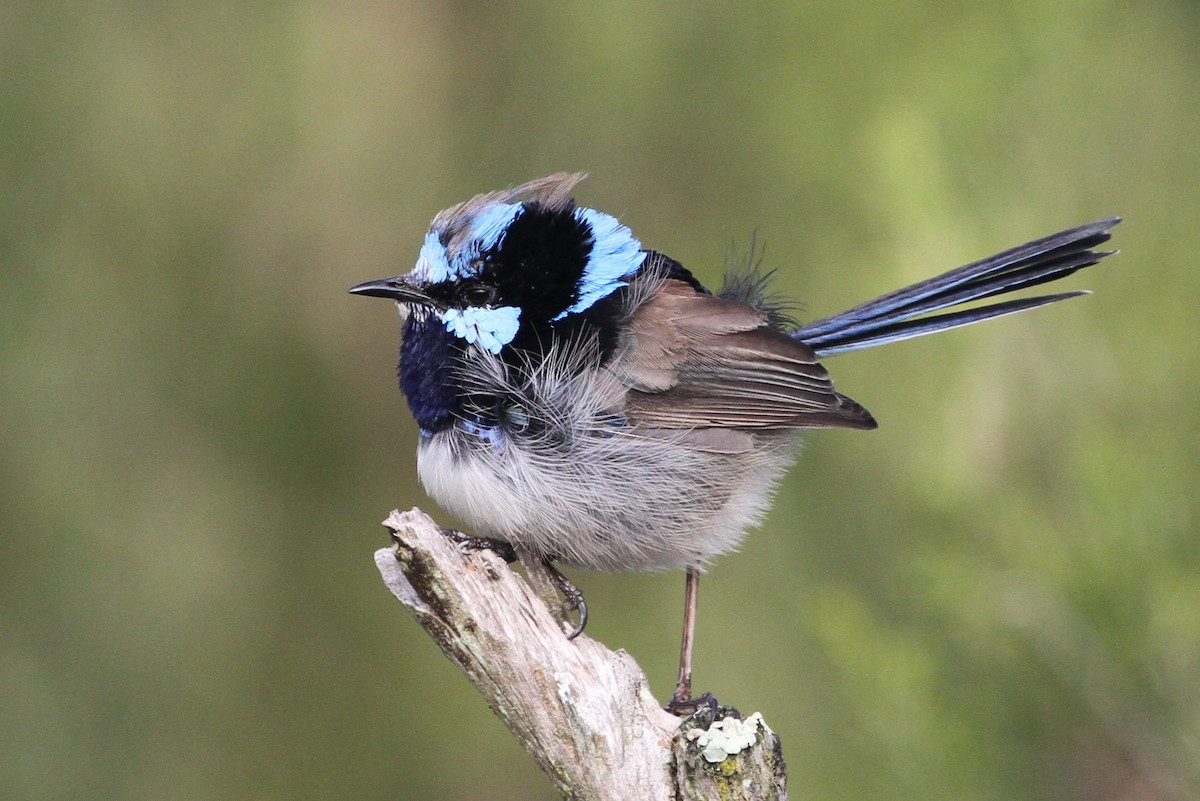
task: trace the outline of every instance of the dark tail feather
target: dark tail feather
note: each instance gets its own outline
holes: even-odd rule
[[[1109,240],[1109,229],[1121,221],[1115,217],[1100,220],[1033,241],[985,259],[892,292],[843,312],[799,327],[791,335],[811,346],[821,357],[920,336],[1022,311],[1087,293],[1076,291],[1006,301],[945,314],[929,315],[935,311],[1057,280],[1094,263],[1116,251],[1094,251],[1090,249]]]

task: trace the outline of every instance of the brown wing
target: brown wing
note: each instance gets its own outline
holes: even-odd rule
[[[682,281],[664,280],[659,291],[637,309],[630,322],[631,346],[612,368],[631,389],[627,396],[626,415],[641,425],[659,428],[728,428],[748,430],[831,427],[870,429],[877,425],[865,408],[835,391],[830,378],[809,346],[767,326],[764,315],[745,304],[699,293]]]

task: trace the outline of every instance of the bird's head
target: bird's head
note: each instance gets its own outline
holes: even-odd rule
[[[548,330],[566,325],[575,316],[585,314],[628,283],[628,278],[640,268],[647,256],[629,230],[610,215],[575,205],[569,192],[585,175],[560,173],[513,188],[481,195],[440,212],[431,223],[415,267],[406,275],[366,282],[349,289],[354,294],[392,298],[406,311],[426,320],[434,318],[461,343],[496,355],[509,345],[542,339]]]

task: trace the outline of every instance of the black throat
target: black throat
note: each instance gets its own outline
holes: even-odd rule
[[[461,354],[461,340],[447,330],[444,324],[436,315],[419,308],[413,308],[404,324],[398,367],[400,388],[423,435],[431,435],[449,427],[461,404],[453,381],[453,369]]]

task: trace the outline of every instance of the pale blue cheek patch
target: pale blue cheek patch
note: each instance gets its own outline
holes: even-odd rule
[[[576,218],[586,222],[591,227],[593,238],[593,247],[581,276],[577,302],[552,319],[559,320],[568,314],[585,311],[597,301],[609,295],[627,284],[624,279],[640,268],[646,257],[638,240],[634,238],[630,230],[614,217],[591,209],[579,208],[574,211]]]
[[[442,312],[440,316],[448,331],[469,343],[480,347],[493,353],[497,353],[515,337],[520,327],[520,308],[512,306],[503,306],[494,308],[470,307],[463,309],[452,308]]]

